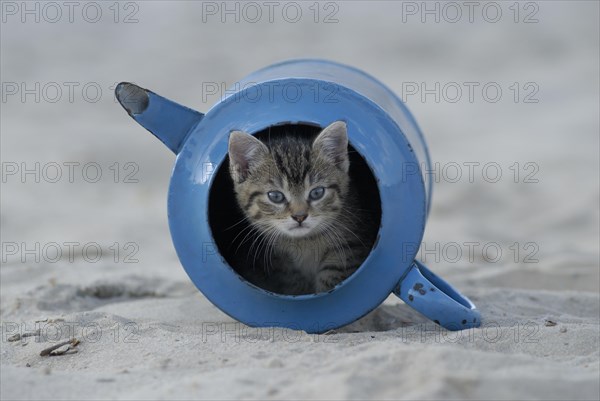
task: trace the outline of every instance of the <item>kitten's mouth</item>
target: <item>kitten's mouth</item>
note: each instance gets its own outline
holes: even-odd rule
[[[315,229],[319,226],[320,222],[319,218],[310,217],[305,220],[301,222],[293,221],[290,219],[279,224],[278,225],[279,231],[283,233],[286,236],[292,238],[301,238],[311,236],[315,234],[319,230]]]
[[[294,237],[300,237],[305,236],[312,231],[312,227],[311,227],[304,225],[297,225],[295,226],[286,228],[286,232],[289,236]]]

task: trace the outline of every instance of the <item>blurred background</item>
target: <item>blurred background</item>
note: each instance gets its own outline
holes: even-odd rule
[[[378,78],[404,99],[426,136],[437,177],[427,229],[421,258],[460,287],[477,275],[479,286],[506,286],[558,290],[574,288],[598,292],[599,184],[599,4],[592,1],[486,2],[402,2],[380,1],[318,2],[198,2],[184,1],[74,2],[71,7],[60,3],[2,1],[1,52],[2,101],[0,118],[2,173],[1,205],[3,266],[21,266],[26,276],[11,270],[3,273],[2,298],[9,298],[37,283],[91,280],[135,273],[188,283],[172,246],[167,225],[166,198],[174,154],[129,118],[114,99],[113,90],[119,81],[130,81],[194,109],[205,112],[240,78],[266,65],[290,58],[320,57],[355,66]],[[73,258],[69,261],[67,243],[73,243]],[[95,249],[101,249],[102,257],[96,261]]]

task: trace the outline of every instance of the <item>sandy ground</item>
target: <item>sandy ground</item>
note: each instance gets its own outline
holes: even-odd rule
[[[599,160],[599,69],[598,2],[537,2],[515,15],[510,3],[498,3],[504,13],[497,23],[485,21],[478,7],[471,24],[465,9],[459,23],[448,22],[450,10],[437,23],[401,8],[421,3],[341,2],[320,9],[317,24],[310,3],[299,3],[304,17],[294,24],[275,13],[271,23],[266,14],[255,24],[242,15],[239,23],[206,13],[201,2],[178,2],[168,7],[160,1],[120,3],[117,21],[109,3],[102,3],[103,18],[95,24],[85,20],[77,7],[71,24],[66,8],[58,22],[46,22],[55,15],[48,9],[38,24],[30,15],[24,21],[2,2],[1,51],[2,252],[0,314],[2,324],[0,394],[5,399],[600,399]],[[308,56],[333,59],[369,71],[404,97],[427,137],[433,160],[440,165],[431,212],[420,258],[466,294],[482,309],[483,328],[456,333],[442,331],[392,296],[370,315],[334,333],[318,336],[290,330],[249,328],[224,315],[195,289],[180,266],[170,240],[166,214],[166,192],[174,156],[123,112],[110,94],[116,81],[129,80],[204,112],[221,96],[211,88],[229,85],[258,68],[283,59]],[[39,356],[42,350],[72,336],[81,339],[74,354]],[[491,82],[502,89],[502,97],[494,102],[480,89]],[[439,98],[410,91],[423,84],[432,89],[440,82]],[[482,167],[491,162],[497,165],[503,176],[482,175]],[[323,23],[324,16],[334,11],[338,22]],[[477,83],[472,100],[468,97],[467,82]],[[38,329],[41,335],[10,340]],[[470,181],[468,163],[479,163]],[[460,97],[450,90],[457,85],[464,90]],[[133,11],[136,23],[122,21]],[[450,170],[460,165],[461,179]],[[55,180],[56,163],[63,175]],[[95,260],[96,243],[103,255]],[[526,15],[539,21],[524,23]],[[95,183],[95,169],[103,173]],[[23,175],[23,169],[40,171]],[[56,86],[63,89],[57,100]]]

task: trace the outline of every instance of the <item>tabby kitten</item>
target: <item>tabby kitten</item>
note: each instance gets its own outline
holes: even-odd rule
[[[259,261],[259,265],[250,281],[268,290],[280,293],[294,295],[328,291],[352,274],[367,256],[373,243],[373,238],[367,231],[368,223],[357,207],[357,195],[349,176],[348,142],[346,124],[342,121],[336,121],[324,129],[314,138],[298,135],[287,134],[271,138],[265,143],[249,134],[239,131],[231,132],[229,139],[229,168],[237,201],[251,230],[245,234],[244,241],[251,241],[251,245],[246,251]]]

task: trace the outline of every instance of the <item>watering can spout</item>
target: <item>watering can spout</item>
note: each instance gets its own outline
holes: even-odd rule
[[[187,136],[202,119],[204,114],[188,108],[160,96],[148,90],[127,82],[121,82],[116,87],[115,94],[118,101],[131,117],[155,136],[177,155]]]

